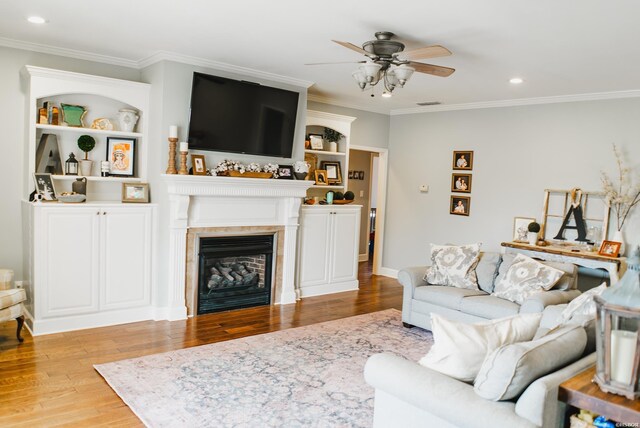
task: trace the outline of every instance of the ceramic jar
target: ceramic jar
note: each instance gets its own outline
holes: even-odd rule
[[[136,110],[128,109],[120,109],[118,114],[118,118],[121,131],[128,132],[133,132],[136,125],[139,117]]]

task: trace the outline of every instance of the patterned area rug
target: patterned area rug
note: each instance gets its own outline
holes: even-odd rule
[[[371,427],[373,419],[373,388],[365,383],[362,370],[368,357],[381,352],[392,352],[417,362],[432,345],[432,334],[419,328],[407,329],[401,326],[401,312],[392,309],[384,311],[303,327],[95,366],[97,370],[130,408],[149,427]]]

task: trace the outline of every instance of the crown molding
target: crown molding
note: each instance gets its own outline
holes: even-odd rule
[[[390,114],[391,116],[423,113],[462,110],[495,108],[534,105],[572,102],[591,101],[640,97],[640,90],[629,90],[627,91],[618,91],[594,93],[556,96],[528,98],[470,103],[446,105],[428,106],[391,110]]]
[[[342,115],[330,113],[322,111],[312,110],[307,110],[307,118],[319,118],[343,122],[347,123],[351,123],[357,119],[356,117]]]
[[[138,61],[104,55],[88,52],[35,43],[22,41],[0,37],[0,46],[43,53],[89,61],[102,63],[137,69],[138,68]]]
[[[216,61],[164,51],[159,51],[148,57],[138,61],[137,66],[141,69],[149,66],[161,61],[170,61],[209,68],[249,76],[260,79],[268,80],[304,88],[308,88],[314,84],[314,82],[298,79],[276,74]]]
[[[309,93],[307,97],[308,101],[312,101],[325,104],[358,110],[365,111],[387,115],[389,115],[389,109],[378,108],[374,107],[364,107],[361,105],[346,102],[341,100],[328,97],[325,97]]]

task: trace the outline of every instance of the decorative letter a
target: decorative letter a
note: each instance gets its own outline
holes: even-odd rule
[[[583,213],[581,205],[571,204],[566,216],[563,222],[562,226],[557,234],[553,239],[562,240],[566,240],[564,233],[566,229],[576,229],[579,237],[575,240],[582,242],[586,242],[589,240],[585,237],[587,236],[586,226],[583,217]],[[574,215],[576,226],[568,226],[572,213]]]

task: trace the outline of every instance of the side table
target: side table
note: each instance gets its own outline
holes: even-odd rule
[[[613,421],[618,422],[627,426],[640,426],[640,400],[630,400],[623,396],[603,392],[592,380],[595,374],[595,365],[570,379],[560,384],[558,391],[558,400],[576,408],[588,410],[599,415],[602,415]]]

